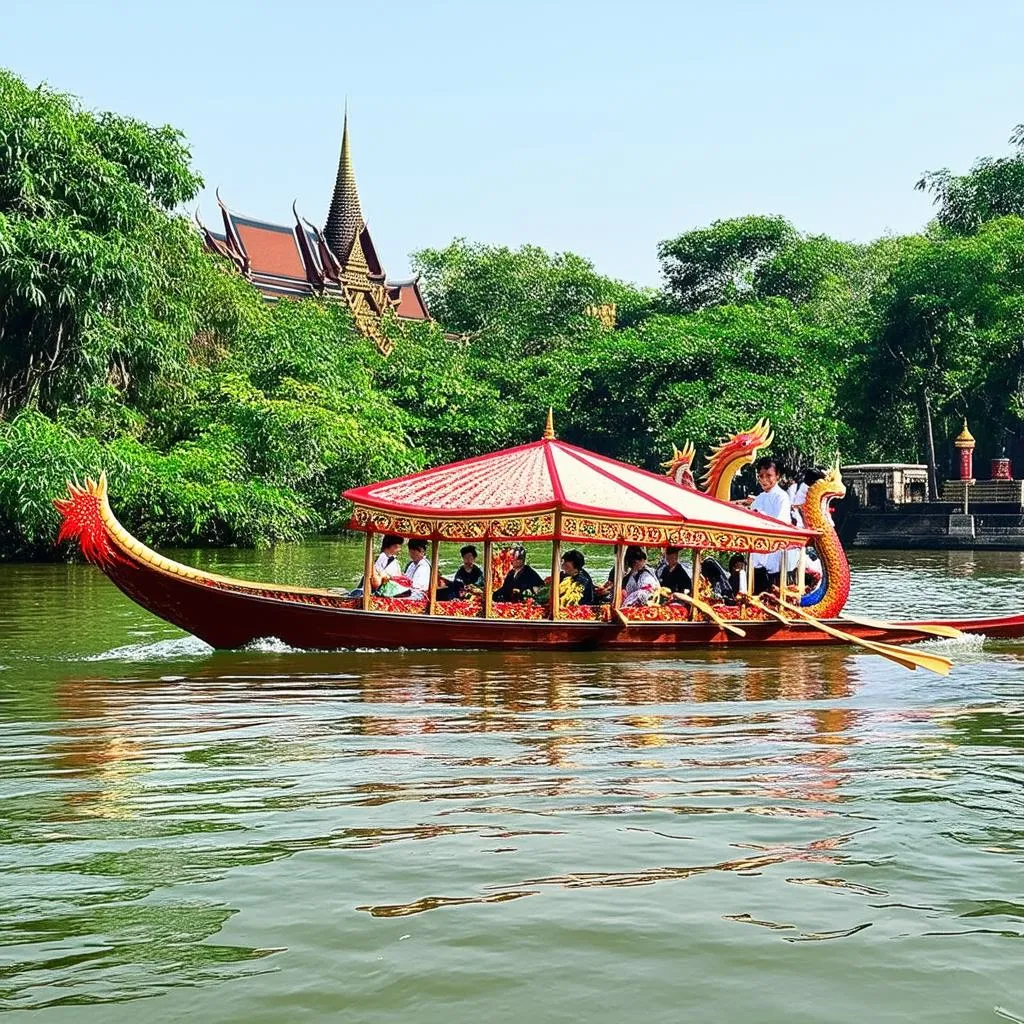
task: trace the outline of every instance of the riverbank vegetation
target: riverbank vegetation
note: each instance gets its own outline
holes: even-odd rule
[[[119,514],[141,538],[160,545],[263,544],[344,526],[338,494],[350,486],[536,438],[550,404],[563,438],[652,469],[688,437],[701,448],[767,414],[776,428],[776,451],[809,459],[928,461],[943,476],[963,415],[979,427],[979,460],[1006,450],[1021,463],[1024,447],[1024,136],[1014,134],[1010,156],[979,161],[968,173],[931,172],[918,183],[936,199],[936,219],[921,234],[856,244],[805,234],[780,216],[742,216],[678,235],[659,245],[664,287],[646,290],[601,276],[583,256],[457,241],[413,255],[436,324],[388,325],[396,347],[388,360],[356,333],[343,307],[314,300],[266,304],[248,283],[203,250],[198,235],[178,212],[202,187],[180,132],[82,108],[77,100],[0,73],[0,557],[52,557],[57,520],[50,504],[68,477],[109,472]]]

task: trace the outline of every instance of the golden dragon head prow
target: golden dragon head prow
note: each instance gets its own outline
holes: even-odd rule
[[[759,449],[770,444],[774,436],[768,418],[762,418],[750,429],[731,435],[712,450],[707,469],[702,481],[704,492],[727,502],[730,498],[732,482],[737,472],[744,466],[753,462]]]
[[[676,483],[696,489],[692,469],[692,465],[696,451],[695,446],[691,441],[687,441],[681,450],[673,444],[673,454],[670,460],[661,464],[662,468],[666,470],[666,475],[672,478]]]
[[[808,490],[804,508],[804,516],[807,525],[814,529],[831,529],[832,523],[829,507],[832,500],[844,498],[847,489],[841,477],[839,454],[822,478],[813,483]]]

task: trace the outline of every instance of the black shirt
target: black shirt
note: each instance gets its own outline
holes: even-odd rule
[[[661,566],[658,574],[659,584],[675,593],[687,592],[692,590],[692,582],[689,575],[681,563],[677,562],[675,566],[669,567],[668,562]]]
[[[458,587],[460,589],[470,585],[481,585],[483,578],[483,573],[481,567],[474,563],[468,571],[463,563],[451,578],[450,581],[452,588]]]
[[[439,600],[444,601],[460,599],[465,588],[470,585],[481,585],[483,581],[483,572],[479,565],[473,564],[468,571],[463,563],[452,576],[444,578],[451,580],[448,584],[439,589],[437,595]]]
[[[529,565],[525,565],[518,570],[513,569],[508,573],[502,585],[494,594],[495,599],[502,601],[522,601],[522,590],[535,590],[543,585],[543,580],[535,570]]]

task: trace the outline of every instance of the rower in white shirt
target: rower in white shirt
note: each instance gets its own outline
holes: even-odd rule
[[[389,577],[399,575],[401,567],[398,557],[404,542],[402,537],[394,534],[386,534],[383,538],[380,552],[374,564],[371,576],[371,586],[374,591]],[[356,588],[351,592],[351,596],[358,597],[362,596],[365,581],[362,577]]]
[[[384,536],[381,551],[374,564],[374,575],[384,576],[388,575],[392,576],[398,574],[400,567],[398,556],[403,543],[403,538],[397,535],[389,534]]]
[[[414,600],[423,600],[429,593],[431,577],[431,565],[426,556],[426,541],[418,539],[409,539],[407,546],[410,559],[405,570],[405,575],[411,580],[411,590],[401,597]]]
[[[762,491],[750,502],[751,509],[767,516],[791,526],[791,507],[789,497],[779,485],[779,466],[775,459],[768,457],[763,457],[756,462],[757,479]],[[774,552],[769,554],[754,553],[751,560],[751,567],[754,572],[754,593],[760,593],[779,583],[783,559],[783,552]]]

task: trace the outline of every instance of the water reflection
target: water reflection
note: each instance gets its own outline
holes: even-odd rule
[[[773,950],[843,948],[843,972],[884,962],[893,943],[948,943],[962,963],[976,948],[991,973],[998,947],[1022,933],[1019,882],[1024,844],[1019,808],[1024,730],[1021,654],[1009,645],[973,651],[949,679],[935,680],[844,649],[680,655],[633,653],[554,655],[531,653],[304,654],[285,650],[213,654],[162,639],[158,661],[151,633],[137,643],[135,659],[111,641],[102,660],[53,662],[0,677],[0,862],[5,870],[0,1006],[21,1008],[190,993],[208,1017],[218,1017],[220,992],[245,992],[237,1018],[254,1019],[280,971],[299,987],[330,977],[330,1005],[386,1006],[391,973],[366,969],[380,958],[417,993],[458,966],[469,993],[486,991],[495,975],[510,985],[535,955],[538,972],[568,951],[604,977],[665,975],[716,948],[744,961],[744,984],[772,992]],[[565,922],[602,934],[604,944],[587,945]],[[932,971],[931,946],[924,945],[916,970]],[[472,950],[487,950],[492,959],[474,965]]]

